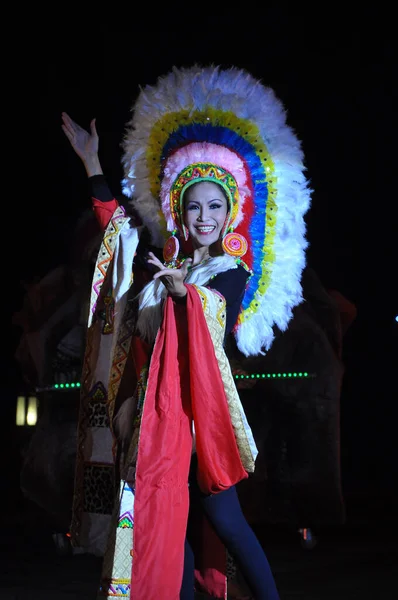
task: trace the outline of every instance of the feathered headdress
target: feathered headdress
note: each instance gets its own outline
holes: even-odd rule
[[[162,246],[171,231],[185,232],[182,217],[182,199],[185,189],[198,178],[215,181],[223,187],[229,200],[229,214],[224,233],[248,241],[244,260],[251,272],[238,321],[234,331],[238,347],[245,356],[259,354],[270,348],[274,337],[274,324],[283,332],[292,316],[292,309],[302,301],[301,276],[305,263],[306,238],[304,216],[310,206],[310,191],[304,172],[303,155],[300,142],[286,122],[285,109],[273,91],[242,69],[195,66],[191,68],[175,68],[167,75],[158,79],[156,85],[143,87],[133,108],[133,116],[126,129],[123,162],[124,168],[123,193],[129,197],[151,234],[154,245]],[[231,255],[235,245],[232,238]]]

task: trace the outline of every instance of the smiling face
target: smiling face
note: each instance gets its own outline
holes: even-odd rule
[[[184,223],[188,230],[194,249],[205,246],[209,246],[218,241],[220,237],[228,212],[228,206],[226,197],[222,187],[215,183],[207,181],[203,181],[191,185],[186,191],[184,197]]]

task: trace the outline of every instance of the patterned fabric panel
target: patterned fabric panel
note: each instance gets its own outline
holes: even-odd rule
[[[101,404],[90,402],[87,407],[88,413],[88,428],[101,427],[109,427],[109,418],[107,413],[107,409],[105,404]]]
[[[85,489],[83,510],[90,513],[111,514],[113,510],[114,502],[114,469],[113,465],[86,464],[84,468],[84,491]]]
[[[105,598],[121,598],[130,599],[131,577],[133,554],[133,534],[134,512],[134,502],[135,490],[125,481],[121,481],[120,486],[120,491],[119,502],[115,504],[113,516],[112,520],[113,524],[104,557],[100,584],[97,598],[102,600]]]
[[[247,472],[254,472],[255,464],[255,460],[258,453],[251,429],[248,423],[242,407],[231,370],[230,364],[223,347],[223,337],[225,325],[225,301],[218,293],[201,286],[193,285],[201,299],[203,311],[214,346],[215,353],[224,387],[228,404],[231,420],[240,454],[242,463]]]
[[[86,406],[87,424],[89,428],[94,427],[109,427],[109,419],[107,413],[106,406],[107,394],[104,386],[102,382],[97,382],[89,392],[86,402]]]

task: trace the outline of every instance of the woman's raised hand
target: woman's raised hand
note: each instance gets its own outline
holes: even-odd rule
[[[149,257],[148,262],[159,269],[152,278],[156,279],[160,278],[162,282],[171,296],[181,298],[186,296],[187,292],[184,282],[189,267],[192,263],[192,259],[186,259],[180,268],[168,268],[150,251],[148,255]]]
[[[90,126],[90,132],[84,129],[71,119],[67,113],[63,112],[62,115],[62,128],[72,147],[83,163],[86,169],[88,176],[102,174],[102,170],[100,164],[98,155],[99,141],[99,137],[96,130],[95,119],[92,119]]]

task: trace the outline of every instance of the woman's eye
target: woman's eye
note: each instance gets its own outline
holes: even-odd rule
[[[215,203],[213,204],[211,204],[210,207],[212,209],[217,209],[221,208],[221,204]]]
[[[188,211],[190,211],[198,209],[198,206],[196,205],[189,205],[188,207]]]

